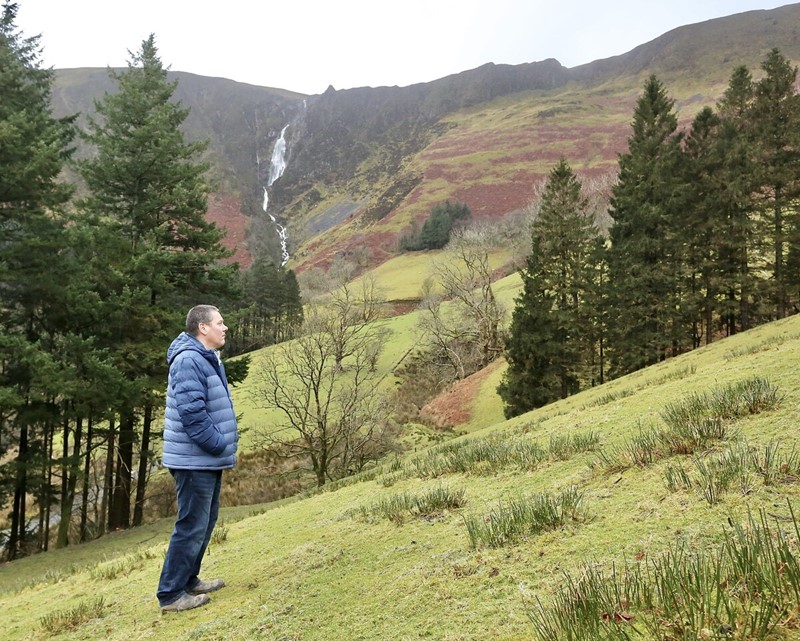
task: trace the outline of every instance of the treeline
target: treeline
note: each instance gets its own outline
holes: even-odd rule
[[[612,191],[609,214],[613,220],[607,239],[600,236],[576,176],[565,159],[551,171],[532,230],[532,251],[522,272],[524,290],[516,302],[506,348],[509,368],[498,390],[504,401],[506,416],[516,415],[613,377],[620,376],[735,333],[795,313],[800,302],[800,99],[796,92],[797,69],[775,49],[766,56],[758,81],[744,65],[734,70],[725,93],[715,107],[702,108],[687,131],[679,131],[675,105],[660,80],[651,75],[635,108],[627,152],[620,155],[618,180]]]
[[[75,117],[56,119],[51,112],[52,71],[40,68],[38,38],[24,38],[15,28],[17,5],[5,4],[0,21],[0,312],[0,505],[12,508],[1,540],[5,559],[46,547],[52,537],[58,546],[143,522],[147,482],[157,460],[166,372],[165,349],[183,327],[186,310],[200,302],[220,305],[241,351],[288,338],[303,315],[295,276],[258,260],[253,270],[241,275],[221,243],[223,232],[206,220],[208,186],[201,156],[206,145],[184,140],[181,127],[189,112],[171,99],[177,84],[169,82],[151,35],[121,73],[111,73],[118,90],[102,97],[84,132],[77,129]],[[70,162],[82,180],[81,198],[59,177]],[[95,152],[88,160],[72,161],[73,143],[81,135]],[[232,383],[246,376],[246,358],[228,367]]]

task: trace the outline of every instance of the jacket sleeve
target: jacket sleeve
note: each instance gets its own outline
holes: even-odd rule
[[[220,431],[214,424],[208,412],[206,401],[208,392],[206,376],[197,362],[191,358],[183,358],[173,372],[172,381],[177,409],[184,429],[189,438],[205,451],[215,456],[219,456],[224,452],[226,445],[225,441]]]

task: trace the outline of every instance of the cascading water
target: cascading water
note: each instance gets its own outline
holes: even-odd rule
[[[285,133],[289,125],[287,123],[282,130],[280,136],[274,145],[270,163],[270,170],[267,184],[264,188],[264,196],[262,208],[264,212],[268,214],[273,223],[276,226],[281,245],[282,259],[281,266],[284,266],[290,258],[287,247],[288,237],[288,231],[285,226],[281,225],[273,215],[268,212],[268,205],[269,201],[268,188],[272,186],[274,182],[280,178],[284,172],[286,165],[285,155],[286,151],[286,146]]]

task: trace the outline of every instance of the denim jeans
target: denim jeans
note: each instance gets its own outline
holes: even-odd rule
[[[178,516],[171,537],[161,573],[157,594],[160,606],[165,606],[173,602],[198,583],[201,564],[218,516],[222,471],[170,470],[176,484],[178,511]]]

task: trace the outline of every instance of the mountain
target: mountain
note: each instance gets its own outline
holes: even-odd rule
[[[756,74],[767,52],[776,46],[789,60],[800,61],[800,3],[771,10],[753,11],[675,29],[627,53],[570,69],[552,59],[518,65],[488,64],[434,81],[407,86],[329,90],[314,96],[171,71],[179,83],[176,97],[192,110],[186,125],[187,138],[211,140],[208,152],[215,188],[208,215],[229,230],[229,243],[238,249],[237,257],[245,266],[251,259],[244,246],[245,228],[251,226],[248,248],[278,256],[277,233],[261,210],[272,148],[286,124],[286,170],[270,188],[269,211],[288,227],[291,266],[301,271],[358,250],[369,265],[379,264],[397,252],[397,237],[424,218],[434,205],[448,199],[468,204],[475,218],[497,218],[526,206],[536,185],[563,154],[578,173],[589,178],[614,171],[618,152],[625,151],[633,107],[647,74],[656,73],[675,99],[681,121],[686,124],[701,106],[716,102],[736,65],[746,65]],[[112,88],[105,69],[58,69],[53,94],[55,114],[91,113],[93,100]]]

